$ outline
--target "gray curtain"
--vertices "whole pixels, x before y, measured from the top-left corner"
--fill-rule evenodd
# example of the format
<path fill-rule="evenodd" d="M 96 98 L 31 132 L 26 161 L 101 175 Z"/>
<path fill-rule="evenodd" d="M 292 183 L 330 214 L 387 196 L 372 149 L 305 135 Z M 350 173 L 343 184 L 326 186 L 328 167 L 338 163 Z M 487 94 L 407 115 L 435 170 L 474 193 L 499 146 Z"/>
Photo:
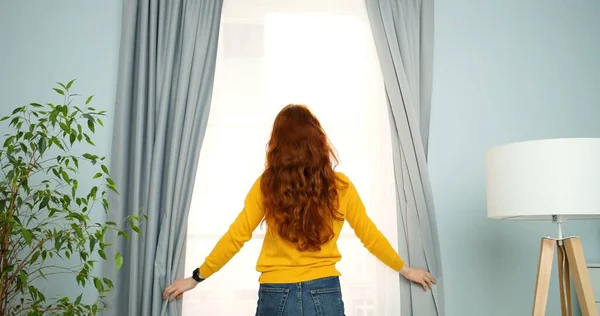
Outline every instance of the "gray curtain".
<path fill-rule="evenodd" d="M 401 280 L 401 297 L 402 315 L 428 316 L 444 314 L 443 308 L 442 275 L 439 246 L 432 194 L 426 163 L 426 152 L 428 140 L 432 78 L 433 24 L 433 0 L 366 0 L 367 9 L 382 70 L 389 108 L 394 157 L 394 164 L 396 183 L 400 254 L 411 267 L 420 267 L 429 269 L 439 282 L 433 291 L 424 292 L 420 286 Z"/>
<path fill-rule="evenodd" d="M 124 0 L 123 12 L 121 48 L 111 161 L 111 172 L 121 194 L 110 196 L 110 214 L 108 220 L 120 223 L 129 215 L 147 214 L 148 218 L 142 225 L 143 237 L 134 236 L 128 244 L 115 240 L 116 246 L 123 254 L 125 264 L 117 274 L 113 266 L 105 266 L 105 273 L 114 277 L 115 290 L 109 298 L 107 315 L 147 316 L 156 315 L 181 315 L 181 302 L 169 304 L 161 300 L 161 293 L 170 282 L 192 272 L 184 271 L 186 228 L 200 148 L 207 123 L 214 76 L 222 4 L 222 0 Z"/>

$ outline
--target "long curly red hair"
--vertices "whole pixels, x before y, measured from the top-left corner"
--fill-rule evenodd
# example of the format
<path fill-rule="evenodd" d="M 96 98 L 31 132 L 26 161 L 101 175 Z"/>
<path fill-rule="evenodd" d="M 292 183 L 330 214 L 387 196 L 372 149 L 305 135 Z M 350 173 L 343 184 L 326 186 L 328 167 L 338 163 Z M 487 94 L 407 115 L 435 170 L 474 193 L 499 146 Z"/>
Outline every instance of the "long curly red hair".
<path fill-rule="evenodd" d="M 338 162 L 335 152 L 319 121 L 306 106 L 291 104 L 281 110 L 275 120 L 270 140 L 267 147 L 266 168 L 262 176 L 261 183 L 265 213 L 265 222 L 279 237 L 292 243 L 301 251 L 319 251 L 322 245 L 334 239 L 333 222 L 344 219 L 339 212 L 338 187 L 345 184 L 336 176 L 334 169 Z"/>

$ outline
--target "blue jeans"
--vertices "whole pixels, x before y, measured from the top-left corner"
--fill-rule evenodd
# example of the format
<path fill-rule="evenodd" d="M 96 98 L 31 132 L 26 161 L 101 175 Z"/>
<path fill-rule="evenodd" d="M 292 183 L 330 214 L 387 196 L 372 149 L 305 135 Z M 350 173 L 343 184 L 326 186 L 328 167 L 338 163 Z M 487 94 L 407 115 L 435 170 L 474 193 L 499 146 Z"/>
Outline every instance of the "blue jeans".
<path fill-rule="evenodd" d="M 259 295 L 256 316 L 344 316 L 344 302 L 343 304 L 339 278 L 337 277 L 329 277 L 299 283 L 279 284 L 261 284 L 259 291 Z"/>

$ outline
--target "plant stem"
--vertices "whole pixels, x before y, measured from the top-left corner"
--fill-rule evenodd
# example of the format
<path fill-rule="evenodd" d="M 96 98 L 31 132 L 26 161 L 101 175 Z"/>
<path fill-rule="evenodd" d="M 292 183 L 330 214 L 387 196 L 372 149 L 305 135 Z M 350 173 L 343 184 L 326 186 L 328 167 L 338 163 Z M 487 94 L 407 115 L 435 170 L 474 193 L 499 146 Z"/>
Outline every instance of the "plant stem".
<path fill-rule="evenodd" d="M 18 190 L 18 184 L 15 184 L 11 189 L 11 197 L 9 207 L 7 211 L 6 222 L 2 229 L 2 239 L 0 247 L 3 251 L 0 259 L 1 261 L 0 265 L 2 273 L 0 277 L 0 297 L 4 297 L 6 290 L 9 286 L 11 281 L 6 272 L 9 264 L 9 255 L 8 248 L 10 244 L 11 226 L 10 221 L 14 212 L 16 198 Z M 4 315 L 8 305 L 8 303 L 3 300 L 0 303 L 0 315 Z"/>
<path fill-rule="evenodd" d="M 19 181 L 12 186 L 11 191 L 11 195 L 9 207 L 6 216 L 6 222 L 1 231 L 2 240 L 0 244 L 0 248 L 2 251 L 0 266 L 2 272 L 0 276 L 0 297 L 4 297 L 7 290 L 10 286 L 12 281 L 16 275 L 17 271 L 21 270 L 23 264 L 21 264 L 18 270 L 13 271 L 13 275 L 9 277 L 5 272 L 10 264 L 8 248 L 10 244 L 10 238 L 12 230 L 11 221 L 16 208 L 16 200 L 21 186 L 25 180 L 29 178 L 29 175 L 33 168 L 36 164 L 41 155 L 36 157 L 36 151 L 33 151 L 25 174 L 20 177 Z M 8 307 L 8 302 L 2 300 L 0 303 L 0 316 L 4 315 Z"/>

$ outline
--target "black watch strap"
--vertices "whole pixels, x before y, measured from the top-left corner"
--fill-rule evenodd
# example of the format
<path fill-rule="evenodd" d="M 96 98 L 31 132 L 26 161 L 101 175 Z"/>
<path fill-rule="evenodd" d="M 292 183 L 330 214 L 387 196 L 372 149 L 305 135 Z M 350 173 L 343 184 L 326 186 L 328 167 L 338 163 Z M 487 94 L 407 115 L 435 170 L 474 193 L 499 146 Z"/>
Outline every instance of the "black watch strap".
<path fill-rule="evenodd" d="M 199 268 L 196 268 L 193 272 L 192 277 L 195 281 L 199 283 L 205 280 L 206 279 L 201 278 L 199 272 Z"/>

